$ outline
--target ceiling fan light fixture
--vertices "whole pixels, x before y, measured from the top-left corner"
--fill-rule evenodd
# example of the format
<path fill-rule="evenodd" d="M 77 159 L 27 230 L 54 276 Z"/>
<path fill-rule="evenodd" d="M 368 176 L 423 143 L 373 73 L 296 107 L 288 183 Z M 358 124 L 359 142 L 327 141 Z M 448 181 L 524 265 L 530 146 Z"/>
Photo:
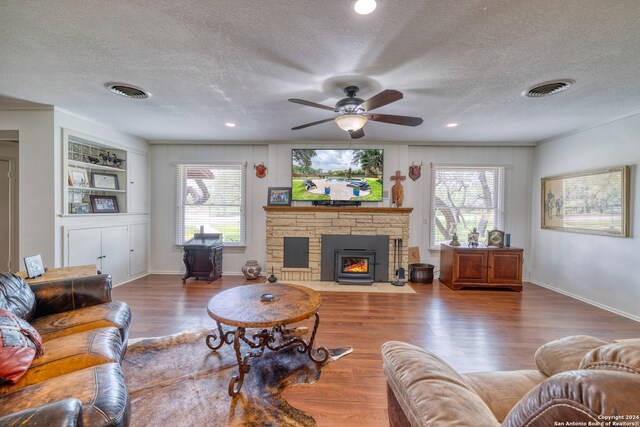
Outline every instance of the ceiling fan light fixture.
<path fill-rule="evenodd" d="M 361 115 L 353 114 L 346 114 L 335 118 L 335 121 L 339 128 L 345 131 L 350 132 L 356 131 L 361 129 L 368 121 L 367 117 Z"/>
<path fill-rule="evenodd" d="M 376 8 L 377 7 L 376 0 L 357 0 L 354 5 L 354 11 L 359 14 L 362 15 L 366 15 L 372 13 Z"/>

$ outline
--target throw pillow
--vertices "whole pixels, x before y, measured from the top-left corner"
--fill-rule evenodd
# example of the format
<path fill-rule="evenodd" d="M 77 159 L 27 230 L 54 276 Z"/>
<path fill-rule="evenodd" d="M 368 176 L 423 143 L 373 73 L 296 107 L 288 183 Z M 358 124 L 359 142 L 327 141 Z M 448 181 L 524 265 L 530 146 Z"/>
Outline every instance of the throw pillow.
<path fill-rule="evenodd" d="M 548 376 L 552 376 L 558 373 L 578 369 L 581 361 L 585 354 L 596 348 L 608 343 L 590 336 L 578 335 L 580 336 L 570 336 L 550 342 L 540 347 L 536 352 L 534 357 L 536 365 L 541 372 Z"/>
<path fill-rule="evenodd" d="M 43 354 L 42 345 L 42 340 L 39 334 L 30 324 L 16 316 L 9 311 L 0 309 L 0 385 L 9 382 L 15 384 L 25 373 L 29 368 L 34 358 Z"/>

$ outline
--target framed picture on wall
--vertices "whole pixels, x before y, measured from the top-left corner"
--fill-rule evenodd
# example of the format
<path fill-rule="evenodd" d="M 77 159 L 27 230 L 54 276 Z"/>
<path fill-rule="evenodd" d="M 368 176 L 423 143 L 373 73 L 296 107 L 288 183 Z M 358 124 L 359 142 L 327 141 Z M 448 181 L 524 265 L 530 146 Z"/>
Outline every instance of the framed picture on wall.
<path fill-rule="evenodd" d="M 92 179 L 93 187 L 96 188 L 101 189 L 118 190 L 119 188 L 117 175 L 113 174 L 100 173 L 94 172 L 92 175 Z"/>
<path fill-rule="evenodd" d="M 117 200 L 115 196 L 90 195 L 90 201 L 93 213 L 117 213 L 119 212 Z"/>
<path fill-rule="evenodd" d="M 68 180 L 69 186 L 76 187 L 82 187 L 86 188 L 90 186 L 87 173 L 87 170 L 79 168 L 69 167 L 68 172 Z"/>
<path fill-rule="evenodd" d="M 268 206 L 291 206 L 292 187 L 269 187 L 268 192 Z"/>
<path fill-rule="evenodd" d="M 541 228 L 562 231 L 623 237 L 627 237 L 629 233 L 629 165 L 602 169 L 585 171 L 542 178 L 541 183 Z"/>

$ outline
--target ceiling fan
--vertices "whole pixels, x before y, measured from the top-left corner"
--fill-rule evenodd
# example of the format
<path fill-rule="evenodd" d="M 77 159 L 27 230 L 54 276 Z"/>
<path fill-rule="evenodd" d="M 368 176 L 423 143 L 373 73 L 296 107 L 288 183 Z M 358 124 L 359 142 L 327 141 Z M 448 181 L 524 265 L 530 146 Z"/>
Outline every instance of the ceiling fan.
<path fill-rule="evenodd" d="M 369 113 L 373 110 L 399 100 L 403 98 L 403 94 L 399 91 L 395 90 L 385 90 L 366 100 L 356 97 L 359 91 L 358 86 L 348 86 L 344 88 L 344 92 L 347 97 L 340 100 L 332 107 L 300 99 L 288 99 L 290 102 L 340 113 L 338 117 L 325 119 L 293 127 L 292 130 L 296 130 L 331 121 L 335 121 L 339 128 L 350 133 L 352 139 L 362 138 L 364 135 L 363 127 L 369 120 L 374 121 L 406 126 L 417 126 L 424 122 L 422 118 L 418 117 L 391 115 L 385 114 Z"/>

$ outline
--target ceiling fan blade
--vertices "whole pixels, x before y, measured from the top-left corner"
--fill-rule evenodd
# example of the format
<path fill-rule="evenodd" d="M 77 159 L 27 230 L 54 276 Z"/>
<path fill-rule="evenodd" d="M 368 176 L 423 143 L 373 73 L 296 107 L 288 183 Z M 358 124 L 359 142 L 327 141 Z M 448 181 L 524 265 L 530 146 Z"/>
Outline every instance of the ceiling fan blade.
<path fill-rule="evenodd" d="M 327 118 L 329 119 L 325 119 L 313 122 L 308 123 L 291 128 L 291 130 L 297 130 L 305 128 L 319 124 L 334 120 L 334 118 Z"/>
<path fill-rule="evenodd" d="M 350 135 L 352 139 L 358 139 L 363 137 L 364 135 L 364 131 L 362 127 L 361 129 L 354 131 L 350 132 Z"/>
<path fill-rule="evenodd" d="M 395 90 L 384 90 L 363 102 L 359 107 L 364 109 L 364 111 L 370 111 L 375 109 L 386 105 L 399 100 L 403 98 L 403 94 L 399 91 Z"/>
<path fill-rule="evenodd" d="M 289 103 L 290 102 L 312 107 L 319 108 L 331 111 L 336 111 L 334 107 L 331 107 L 316 103 L 313 102 L 300 99 L 288 99 Z"/>
<path fill-rule="evenodd" d="M 399 125 L 410 126 L 417 126 L 423 123 L 423 119 L 419 117 L 404 116 L 381 114 L 370 114 L 369 120 L 387 123 Z"/>

